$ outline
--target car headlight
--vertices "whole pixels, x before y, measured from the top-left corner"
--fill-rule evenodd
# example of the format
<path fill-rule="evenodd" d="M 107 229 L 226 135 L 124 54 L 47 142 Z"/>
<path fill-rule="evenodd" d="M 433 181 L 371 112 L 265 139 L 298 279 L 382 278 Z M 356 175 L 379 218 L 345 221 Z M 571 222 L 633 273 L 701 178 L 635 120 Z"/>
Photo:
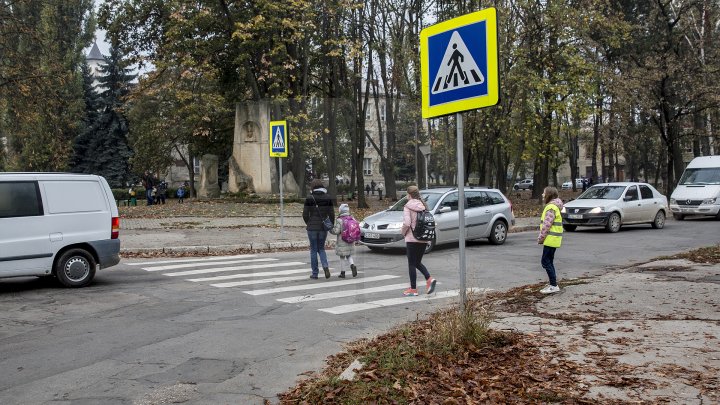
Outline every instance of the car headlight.
<path fill-rule="evenodd" d="M 716 198 L 709 198 L 711 199 L 707 199 L 703 200 L 702 204 L 708 205 L 712 205 L 716 203 Z"/>
<path fill-rule="evenodd" d="M 561 210 L 561 213 L 564 213 L 562 214 L 566 213 L 566 209 L 564 206 Z"/>
<path fill-rule="evenodd" d="M 359 227 L 361 228 L 365 228 L 367 224 L 366 223 L 365 221 L 360 221 L 359 223 Z"/>
<path fill-rule="evenodd" d="M 676 200 L 673 198 L 670 199 L 670 204 L 676 204 Z"/>
<path fill-rule="evenodd" d="M 387 229 L 401 229 L 403 224 L 404 223 L 392 223 L 388 225 Z"/>
<path fill-rule="evenodd" d="M 593 214 L 596 214 L 604 212 L 604 208 L 600 207 L 596 207 L 592 209 L 587 213 Z"/>

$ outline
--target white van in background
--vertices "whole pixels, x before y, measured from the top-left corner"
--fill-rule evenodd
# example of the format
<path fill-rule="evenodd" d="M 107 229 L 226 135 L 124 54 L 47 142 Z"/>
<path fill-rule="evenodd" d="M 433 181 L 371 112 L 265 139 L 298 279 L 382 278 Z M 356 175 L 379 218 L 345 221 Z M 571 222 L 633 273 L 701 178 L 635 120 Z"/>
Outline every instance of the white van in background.
<path fill-rule="evenodd" d="M 715 216 L 720 220 L 720 155 L 695 157 L 687 166 L 670 199 L 670 208 L 675 219 L 682 220 L 687 215 L 698 215 Z"/>
<path fill-rule="evenodd" d="M 55 276 L 59 282 L 68 287 L 83 287 L 91 282 L 97 270 L 115 265 L 120 262 L 119 218 L 117 206 L 107 181 L 101 176 L 57 173 L 0 173 L 0 277 L 41 276 Z"/>

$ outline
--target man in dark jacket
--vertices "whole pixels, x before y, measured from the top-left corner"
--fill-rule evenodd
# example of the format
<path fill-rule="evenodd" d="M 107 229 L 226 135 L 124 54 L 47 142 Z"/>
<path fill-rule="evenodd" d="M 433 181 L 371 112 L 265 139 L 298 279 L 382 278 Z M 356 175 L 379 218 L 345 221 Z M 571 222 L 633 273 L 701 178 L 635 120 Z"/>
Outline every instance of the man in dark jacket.
<path fill-rule="evenodd" d="M 311 263 L 312 273 L 310 279 L 317 279 L 319 271 L 317 255 L 319 255 L 324 272 L 325 278 L 330 278 L 329 266 L 325 249 L 325 244 L 327 236 L 327 232 L 322 223 L 325 218 L 329 218 L 331 224 L 335 221 L 334 200 L 328 194 L 322 183 L 319 179 L 314 179 L 311 184 L 312 192 L 306 199 L 303 211 L 303 218 L 306 224 L 306 228 L 310 245 Z"/>

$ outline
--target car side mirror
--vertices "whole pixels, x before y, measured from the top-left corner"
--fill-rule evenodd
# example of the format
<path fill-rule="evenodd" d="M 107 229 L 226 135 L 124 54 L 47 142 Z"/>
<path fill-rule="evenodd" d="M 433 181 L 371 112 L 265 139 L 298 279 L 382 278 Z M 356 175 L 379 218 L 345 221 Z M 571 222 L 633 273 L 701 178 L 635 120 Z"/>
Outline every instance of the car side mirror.
<path fill-rule="evenodd" d="M 444 213 L 449 212 L 451 211 L 451 207 L 446 206 L 442 206 L 437 212 L 438 213 Z"/>

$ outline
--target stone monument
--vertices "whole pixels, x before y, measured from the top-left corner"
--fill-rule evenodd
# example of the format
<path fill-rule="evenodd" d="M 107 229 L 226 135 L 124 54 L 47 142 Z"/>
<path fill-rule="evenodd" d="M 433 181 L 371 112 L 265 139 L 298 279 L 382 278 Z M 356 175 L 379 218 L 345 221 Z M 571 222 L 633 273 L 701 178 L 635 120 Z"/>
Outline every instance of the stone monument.
<path fill-rule="evenodd" d="M 264 101 L 240 103 L 236 104 L 235 127 L 234 132 L 233 153 L 229 163 L 229 173 L 228 190 L 232 193 L 243 192 L 265 194 L 271 194 L 277 187 L 277 171 L 269 155 L 269 127 L 270 117 L 268 104 Z"/>
<path fill-rule="evenodd" d="M 218 183 L 218 156 L 210 154 L 206 154 L 201 157 L 201 163 L 200 184 L 198 192 L 198 197 L 203 198 L 216 198 L 220 196 L 220 187 Z"/>

